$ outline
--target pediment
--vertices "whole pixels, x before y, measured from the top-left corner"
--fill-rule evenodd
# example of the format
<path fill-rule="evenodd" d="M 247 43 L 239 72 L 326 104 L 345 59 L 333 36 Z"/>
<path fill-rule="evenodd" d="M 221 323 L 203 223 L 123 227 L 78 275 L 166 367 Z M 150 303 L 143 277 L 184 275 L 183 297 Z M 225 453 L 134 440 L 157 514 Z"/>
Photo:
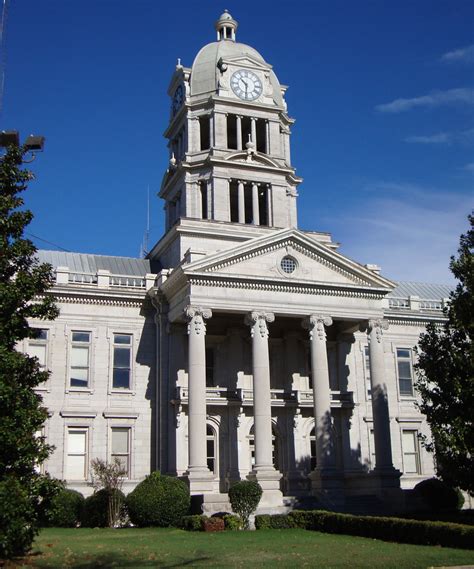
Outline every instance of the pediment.
<path fill-rule="evenodd" d="M 257 238 L 235 248 L 211 255 L 182 267 L 186 274 L 193 273 L 245 278 L 266 279 L 288 283 L 307 283 L 368 288 L 394 288 L 394 283 L 359 264 L 338 253 L 300 231 L 293 229 L 286 229 L 268 236 Z M 282 266 L 282 261 L 286 256 L 294 260 L 296 266 L 292 272 L 286 272 Z"/>
<path fill-rule="evenodd" d="M 254 69 L 259 69 L 265 71 L 271 70 L 272 66 L 263 62 L 259 58 L 254 58 L 249 55 L 237 55 L 233 56 L 226 56 L 222 57 L 222 61 L 228 64 L 245 67 L 250 67 Z"/>
<path fill-rule="evenodd" d="M 236 162 L 241 162 L 263 164 L 263 165 L 278 168 L 279 166 L 276 162 L 267 156 L 262 155 L 257 152 L 238 151 L 231 154 L 225 157 L 225 161 Z"/>

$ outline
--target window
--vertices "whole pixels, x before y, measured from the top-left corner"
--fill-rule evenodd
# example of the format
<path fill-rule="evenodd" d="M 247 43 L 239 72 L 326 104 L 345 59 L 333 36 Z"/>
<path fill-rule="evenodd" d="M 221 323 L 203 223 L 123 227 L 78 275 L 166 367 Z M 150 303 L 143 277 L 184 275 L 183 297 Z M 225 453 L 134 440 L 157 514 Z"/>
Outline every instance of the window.
<path fill-rule="evenodd" d="M 252 425 L 249 434 L 248 438 L 249 442 L 250 465 L 252 471 L 256 463 L 255 442 L 254 425 Z M 279 463 L 278 446 L 274 430 L 272 425 L 272 461 L 273 465 L 277 470 L 279 467 Z"/>
<path fill-rule="evenodd" d="M 364 350 L 364 363 L 365 381 L 367 398 L 371 398 L 371 385 L 370 366 L 370 362 L 369 347 L 365 345 Z"/>
<path fill-rule="evenodd" d="M 36 357 L 38 361 L 42 372 L 46 370 L 46 364 L 48 333 L 48 329 L 39 329 L 35 328 L 36 338 L 31 338 L 28 343 L 28 354 L 32 357 Z"/>
<path fill-rule="evenodd" d="M 369 467 L 370 469 L 374 469 L 376 465 L 375 441 L 374 434 L 374 429 L 370 429 L 369 434 Z"/>
<path fill-rule="evenodd" d="M 216 474 L 217 472 L 216 436 L 214 429 L 211 426 L 207 425 L 206 430 L 207 466 L 212 473 Z"/>
<path fill-rule="evenodd" d="M 286 256 L 281 259 L 280 265 L 282 269 L 285 273 L 289 274 L 293 273 L 296 269 L 297 267 L 297 263 L 295 259 L 290 256 Z"/>
<path fill-rule="evenodd" d="M 88 428 L 72 427 L 68 429 L 67 438 L 67 450 L 66 473 L 66 480 L 84 480 L 87 476 L 87 448 Z"/>
<path fill-rule="evenodd" d="M 411 349 L 401 349 L 397 348 L 397 361 L 398 373 L 399 387 L 400 395 L 407 396 L 413 396 L 412 365 Z"/>
<path fill-rule="evenodd" d="M 131 385 L 131 350 L 132 336 L 128 334 L 114 334 L 113 359 L 113 389 L 130 389 Z"/>
<path fill-rule="evenodd" d="M 215 355 L 213 347 L 206 347 L 205 353 L 206 363 L 206 387 L 214 387 L 215 385 L 214 371 L 215 371 L 214 363 Z"/>
<path fill-rule="evenodd" d="M 418 436 L 418 431 L 414 430 L 402 430 L 403 470 L 405 474 L 420 474 L 421 472 L 420 458 Z"/>
<path fill-rule="evenodd" d="M 90 346 L 91 333 L 82 331 L 72 331 L 70 367 L 70 387 L 88 388 L 89 384 Z"/>
<path fill-rule="evenodd" d="M 118 458 L 123 468 L 126 472 L 126 477 L 129 477 L 130 471 L 130 427 L 113 427 L 112 430 L 111 459 Z"/>
<path fill-rule="evenodd" d="M 315 427 L 313 427 L 311 431 L 309 436 L 310 444 L 310 466 L 312 472 L 315 469 L 317 465 L 316 444 Z"/>

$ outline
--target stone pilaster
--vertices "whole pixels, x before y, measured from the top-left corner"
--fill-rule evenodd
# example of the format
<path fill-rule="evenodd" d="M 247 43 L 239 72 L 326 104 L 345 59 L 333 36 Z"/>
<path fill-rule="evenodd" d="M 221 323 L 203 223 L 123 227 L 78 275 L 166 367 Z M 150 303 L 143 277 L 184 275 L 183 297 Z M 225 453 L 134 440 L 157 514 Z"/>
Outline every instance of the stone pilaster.
<path fill-rule="evenodd" d="M 252 363 L 254 411 L 255 461 L 255 466 L 249 478 L 257 480 L 264 491 L 261 502 L 261 506 L 281 505 L 282 495 L 279 482 L 282 474 L 273 467 L 272 452 L 271 398 L 270 385 L 270 375 L 268 337 L 268 330 L 267 323 L 274 322 L 274 314 L 253 311 L 246 316 L 245 323 L 251 327 L 252 347 Z"/>
<path fill-rule="evenodd" d="M 188 413 L 188 469 L 186 473 L 192 494 L 198 494 L 212 491 L 212 480 L 213 476 L 208 469 L 206 461 L 207 454 L 206 449 L 206 399 L 205 342 L 206 326 L 204 321 L 212 316 L 211 310 L 206 308 L 191 306 L 187 306 L 185 310 L 185 316 L 188 322 Z"/>

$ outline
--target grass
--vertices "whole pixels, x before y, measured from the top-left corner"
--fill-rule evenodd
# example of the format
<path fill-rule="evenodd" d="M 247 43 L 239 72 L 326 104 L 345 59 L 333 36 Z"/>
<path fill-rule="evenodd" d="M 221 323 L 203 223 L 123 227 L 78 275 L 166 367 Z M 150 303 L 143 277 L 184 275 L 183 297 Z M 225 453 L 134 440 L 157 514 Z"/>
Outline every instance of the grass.
<path fill-rule="evenodd" d="M 297 529 L 289 530 L 270 530 L 247 532 L 196 533 L 173 529 L 44 529 L 35 542 L 32 554 L 23 560 L 5 567 L 62 568 L 130 568 L 233 567 L 288 567 L 352 568 L 416 569 L 437 566 L 474 564 L 474 552 L 448 548 L 390 543 L 377 540 L 349 536 L 325 534 Z"/>

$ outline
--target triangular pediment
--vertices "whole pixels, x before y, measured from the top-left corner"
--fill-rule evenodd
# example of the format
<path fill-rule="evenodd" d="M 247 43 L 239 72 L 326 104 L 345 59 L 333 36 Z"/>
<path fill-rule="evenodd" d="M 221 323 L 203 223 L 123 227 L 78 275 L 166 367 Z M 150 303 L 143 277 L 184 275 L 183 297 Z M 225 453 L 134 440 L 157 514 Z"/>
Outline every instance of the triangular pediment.
<path fill-rule="evenodd" d="M 276 168 L 279 167 L 278 163 L 273 160 L 269 157 L 256 152 L 237 151 L 225 157 L 226 161 L 234 162 L 238 162 L 255 163 Z"/>
<path fill-rule="evenodd" d="M 245 67 L 251 67 L 252 69 L 269 70 L 273 67 L 272 66 L 263 62 L 257 58 L 255 58 L 247 54 L 245 55 L 226 56 L 222 57 L 222 61 L 226 63 L 240 66 Z"/>
<path fill-rule="evenodd" d="M 186 274 L 194 273 L 235 277 L 246 279 L 267 279 L 289 283 L 314 283 L 339 286 L 392 289 L 395 284 L 363 266 L 340 254 L 314 238 L 296 229 L 286 229 L 248 241 L 234 248 L 210 255 L 184 266 L 183 269 Z M 283 258 L 291 258 L 294 263 L 290 262 L 282 263 Z"/>

